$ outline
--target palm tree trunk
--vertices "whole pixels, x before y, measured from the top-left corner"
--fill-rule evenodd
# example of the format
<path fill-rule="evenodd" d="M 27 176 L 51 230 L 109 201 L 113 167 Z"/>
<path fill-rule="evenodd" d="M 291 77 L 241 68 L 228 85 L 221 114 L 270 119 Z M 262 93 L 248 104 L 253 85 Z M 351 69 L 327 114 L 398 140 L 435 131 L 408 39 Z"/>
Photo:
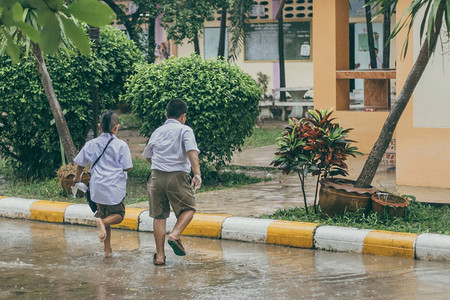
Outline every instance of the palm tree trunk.
<path fill-rule="evenodd" d="M 226 7 L 222 7 L 221 19 L 220 32 L 219 40 L 218 53 L 218 57 L 220 58 L 224 58 L 225 56 L 225 49 L 226 29 L 227 9 Z"/>
<path fill-rule="evenodd" d="M 279 12 L 278 25 L 278 44 L 279 60 L 279 64 L 280 88 L 282 88 L 286 87 L 285 78 L 285 65 L 284 46 L 283 15 L 284 1 L 283 4 L 279 9 L 280 13 Z M 286 102 L 286 92 L 282 91 L 280 93 L 280 101 L 282 102 Z"/>
<path fill-rule="evenodd" d="M 384 15 L 383 26 L 383 60 L 382 67 L 385 68 L 389 68 L 390 62 L 390 44 L 389 37 L 391 32 L 390 28 L 391 24 L 391 7 L 384 12 L 383 17 Z"/>
<path fill-rule="evenodd" d="M 371 20 L 371 6 L 366 4 L 368 4 L 370 0 L 365 0 L 365 10 L 366 22 L 368 37 L 368 41 L 370 60 L 370 65 L 372 69 L 376 69 L 377 67 L 376 57 L 375 52 L 375 48 L 373 36 L 373 28 Z"/>
<path fill-rule="evenodd" d="M 392 138 L 394 131 L 399 120 L 411 97 L 413 92 L 419 81 L 427 65 L 430 58 L 434 51 L 441 29 L 444 10 L 444 2 L 441 2 L 437 11 L 434 31 L 431 32 L 431 35 L 426 38 L 422 45 L 420 52 L 414 65 L 407 78 L 403 87 L 384 124 L 381 132 L 369 155 L 363 168 L 355 184 L 355 187 L 362 187 L 366 188 L 370 186 L 380 162 Z M 428 39 L 430 40 L 430 44 L 428 46 Z"/>
<path fill-rule="evenodd" d="M 48 101 L 54 118 L 58 133 L 62 143 L 66 156 L 66 158 L 69 163 L 73 163 L 73 161 L 77 153 L 76 149 L 74 144 L 69 130 L 61 108 L 53 87 L 52 82 L 50 77 L 40 48 L 37 44 L 33 42 L 32 45 L 33 52 L 36 63 L 38 74 L 45 92 Z"/>

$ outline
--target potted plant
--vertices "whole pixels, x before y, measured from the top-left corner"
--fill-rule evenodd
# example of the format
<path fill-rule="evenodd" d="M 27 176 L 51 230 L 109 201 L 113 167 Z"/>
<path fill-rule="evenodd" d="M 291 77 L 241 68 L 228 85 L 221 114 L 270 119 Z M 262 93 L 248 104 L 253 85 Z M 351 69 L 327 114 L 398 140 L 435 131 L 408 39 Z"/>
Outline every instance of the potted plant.
<path fill-rule="evenodd" d="M 291 119 L 282 136 L 277 139 L 277 151 L 274 159 L 271 164 L 282 169 L 284 174 L 288 174 L 293 171 L 297 173 L 300 179 L 305 208 L 308 214 L 308 209 L 306 200 L 305 185 L 306 176 L 310 173 L 316 177 L 316 184 L 314 202 L 314 211 L 317 212 L 317 199 L 319 183 L 330 176 L 332 177 L 337 175 L 346 176 L 348 167 L 345 163 L 345 161 L 349 155 L 354 156 L 359 153 L 356 147 L 351 146 L 352 140 L 347 139 L 347 133 L 352 129 L 344 129 L 330 117 L 333 111 L 332 109 L 329 110 L 309 110 L 308 113 L 310 117 L 299 120 Z M 328 206 L 320 203 L 322 210 L 327 210 Z"/>
<path fill-rule="evenodd" d="M 70 195 L 71 193 L 71 188 L 74 184 L 73 182 L 73 178 L 75 177 L 77 165 L 72 163 L 67 164 L 63 165 L 58 169 L 57 174 L 58 180 L 63 189 L 63 190 L 66 195 Z M 90 179 L 90 175 L 89 170 L 85 168 L 82 175 L 81 181 L 86 185 L 88 185 Z M 77 197 L 83 197 L 84 195 L 85 194 L 80 191 L 77 192 Z"/>
<path fill-rule="evenodd" d="M 377 192 L 372 194 L 371 198 L 372 202 L 372 210 L 377 213 L 382 214 L 386 214 L 392 217 L 402 217 L 406 208 L 411 203 L 404 197 L 396 196 L 386 192 Z"/>

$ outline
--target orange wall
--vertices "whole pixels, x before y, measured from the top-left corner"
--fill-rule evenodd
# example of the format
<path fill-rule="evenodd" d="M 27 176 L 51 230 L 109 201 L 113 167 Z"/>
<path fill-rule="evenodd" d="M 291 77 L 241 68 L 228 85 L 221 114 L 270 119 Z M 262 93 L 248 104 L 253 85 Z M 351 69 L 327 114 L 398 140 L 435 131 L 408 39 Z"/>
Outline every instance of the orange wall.
<path fill-rule="evenodd" d="M 348 0 L 314 1 L 313 35 L 314 79 L 314 103 L 316 108 L 323 109 L 333 107 L 337 109 L 335 115 L 343 127 L 355 129 L 350 135 L 350 138 L 356 140 L 359 150 L 364 153 L 369 153 L 376 139 L 387 116 L 388 112 L 375 112 L 353 111 L 343 110 L 348 108 L 349 88 L 349 83 L 345 80 L 336 81 L 336 70 L 348 69 L 349 63 L 349 24 L 348 26 L 349 14 Z"/>
<path fill-rule="evenodd" d="M 396 151 L 397 157 L 397 184 L 404 185 L 442 187 L 450 188 L 449 172 L 450 168 L 450 128 L 417 128 L 413 127 L 413 101 L 411 99 L 400 120 L 397 130 L 397 147 Z M 397 54 L 397 93 L 398 95 L 413 64 L 413 42 L 410 40 L 407 57 L 402 60 L 400 50 Z M 397 14 L 401 15 L 406 9 L 412 0 L 399 0 L 397 7 Z M 397 38 L 398 50 L 402 49 L 403 43 L 406 36 L 406 32 L 402 31 Z M 432 90 L 429 95 L 433 95 Z M 411 34 L 410 39 L 414 38 Z"/>

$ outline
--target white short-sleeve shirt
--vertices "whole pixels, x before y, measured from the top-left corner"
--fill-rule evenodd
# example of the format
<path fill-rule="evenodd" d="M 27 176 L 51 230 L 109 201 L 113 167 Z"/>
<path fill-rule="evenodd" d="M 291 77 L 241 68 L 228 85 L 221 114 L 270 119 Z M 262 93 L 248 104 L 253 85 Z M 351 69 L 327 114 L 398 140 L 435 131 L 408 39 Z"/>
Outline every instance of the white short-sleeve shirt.
<path fill-rule="evenodd" d="M 151 136 L 148 143 L 143 152 L 143 157 L 151 159 L 152 164 L 150 169 L 171 172 L 182 171 L 190 174 L 191 166 L 187 152 L 193 150 L 199 152 L 193 131 L 189 126 L 185 125 L 174 119 L 168 119 L 165 123 L 154 131 Z"/>
<path fill-rule="evenodd" d="M 114 205 L 118 204 L 125 198 L 126 192 L 126 186 L 127 174 L 124 170 L 132 168 L 132 162 L 130 150 L 127 144 L 113 135 L 108 133 L 102 133 L 100 136 L 87 142 L 75 158 L 74 162 L 80 166 L 84 167 L 89 163 L 92 165 L 95 161 L 102 153 L 109 140 L 113 137 L 105 152 L 94 167 L 90 172 L 90 187 L 91 199 L 97 203 L 107 205 Z"/>

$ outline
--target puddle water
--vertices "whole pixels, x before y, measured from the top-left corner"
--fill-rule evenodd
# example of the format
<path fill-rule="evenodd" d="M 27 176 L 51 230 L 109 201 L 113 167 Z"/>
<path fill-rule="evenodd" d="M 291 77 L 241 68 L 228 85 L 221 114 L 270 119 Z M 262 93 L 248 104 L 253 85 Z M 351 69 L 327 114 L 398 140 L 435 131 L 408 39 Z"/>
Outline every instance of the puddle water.
<path fill-rule="evenodd" d="M 421 261 L 377 256 L 330 252 L 257 244 L 189 237 L 182 238 L 189 254 L 184 257 L 176 257 L 167 245 L 167 265 L 162 267 L 152 266 L 152 256 L 155 250 L 152 233 L 113 230 L 112 242 L 115 253 L 111 259 L 104 259 L 95 228 L 19 220 L 0 219 L 0 299 L 171 299 L 175 298 L 194 299 L 350 299 L 380 298 L 385 299 L 447 299 L 450 289 L 450 263 Z"/>

